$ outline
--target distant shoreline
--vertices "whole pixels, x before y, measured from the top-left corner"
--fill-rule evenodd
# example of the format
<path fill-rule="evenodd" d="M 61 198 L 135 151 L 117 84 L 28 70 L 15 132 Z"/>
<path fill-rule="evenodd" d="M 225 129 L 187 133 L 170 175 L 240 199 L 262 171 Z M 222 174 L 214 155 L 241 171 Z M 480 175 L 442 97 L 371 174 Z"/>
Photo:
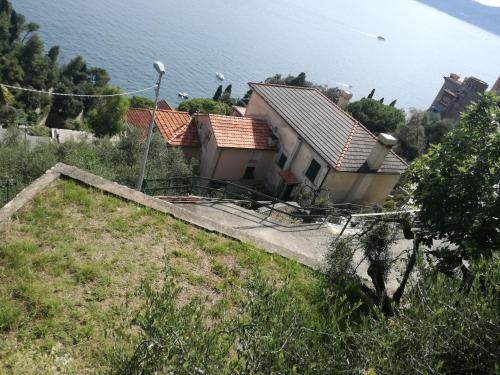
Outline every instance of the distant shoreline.
<path fill-rule="evenodd" d="M 486 6 L 493 7 L 500 7 L 500 0 L 473 0 L 473 1 L 481 4 Z"/>

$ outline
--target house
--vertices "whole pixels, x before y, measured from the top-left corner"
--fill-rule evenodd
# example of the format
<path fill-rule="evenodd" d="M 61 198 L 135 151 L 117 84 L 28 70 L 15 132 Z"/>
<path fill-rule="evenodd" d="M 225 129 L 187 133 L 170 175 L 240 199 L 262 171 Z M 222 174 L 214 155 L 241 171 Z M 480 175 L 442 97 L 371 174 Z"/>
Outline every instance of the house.
<path fill-rule="evenodd" d="M 160 133 L 169 147 L 180 147 L 188 160 L 195 159 L 199 159 L 200 144 L 197 131 L 196 126 L 191 120 L 191 116 L 186 112 L 182 112 L 170 110 L 165 110 L 157 109 L 155 123 L 155 127 Z M 132 108 L 127 111 L 127 123 L 132 127 L 140 129 L 146 137 L 151 120 L 153 111 L 149 109 Z"/>
<path fill-rule="evenodd" d="M 211 114 L 207 115 L 197 114 L 193 122 L 197 127 L 201 146 L 200 157 L 200 175 L 207 178 L 232 181 L 237 181 L 250 185 L 261 183 L 265 180 L 269 173 L 269 166 L 274 160 L 277 150 L 275 140 L 266 121 L 253 118 L 216 115 Z"/>
<path fill-rule="evenodd" d="M 430 112 L 439 114 L 441 118 L 448 118 L 456 121 L 459 120 L 461 112 L 465 111 L 468 106 L 479 99 L 479 95 L 485 92 L 488 86 L 488 84 L 477 78 L 473 77 L 468 77 L 463 80 L 460 80 L 460 76 L 452 72 L 447 78 L 445 75 L 443 85 L 428 111 Z"/>
<path fill-rule="evenodd" d="M 252 92 L 245 116 L 250 119 L 260 119 L 267 123 L 273 135 L 277 138 L 279 149 L 269 164 L 265 183 L 268 189 L 276 195 L 286 200 L 296 195 L 301 185 L 307 185 L 313 190 L 328 190 L 331 198 L 337 202 L 355 202 L 378 203 L 383 202 L 398 182 L 401 174 L 406 167 L 406 163 L 390 150 L 397 140 L 390 135 L 382 134 L 376 137 L 360 123 L 326 97 L 318 89 L 266 84 L 249 83 Z"/>
<path fill-rule="evenodd" d="M 244 117 L 246 113 L 246 107 L 238 106 L 233 106 L 232 109 L 231 116 L 240 117 Z"/>
<path fill-rule="evenodd" d="M 500 96 L 500 75 L 497 80 L 493 86 L 492 87 L 491 92 L 498 96 Z"/>

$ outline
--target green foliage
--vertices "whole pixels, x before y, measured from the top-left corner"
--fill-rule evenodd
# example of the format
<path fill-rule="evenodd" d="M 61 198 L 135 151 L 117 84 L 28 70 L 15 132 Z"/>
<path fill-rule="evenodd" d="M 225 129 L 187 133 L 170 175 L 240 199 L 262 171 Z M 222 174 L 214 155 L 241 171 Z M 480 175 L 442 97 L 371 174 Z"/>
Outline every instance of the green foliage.
<path fill-rule="evenodd" d="M 129 103 L 128 99 L 122 96 L 117 96 L 115 97 L 109 97 L 101 100 L 97 105 L 88 115 L 88 122 L 90 127 L 97 136 L 114 135 L 119 133 L 125 129 L 125 118 Z M 103 90 L 103 95 L 121 94 L 121 89 L 109 87 Z"/>
<path fill-rule="evenodd" d="M 37 136 L 46 137 L 50 136 L 50 129 L 46 127 L 41 125 L 36 125 L 38 126 L 31 126 L 27 128 L 28 135 L 29 134 L 33 136 Z"/>
<path fill-rule="evenodd" d="M 381 102 L 370 98 L 366 98 L 350 103 L 347 109 L 352 115 L 355 118 L 368 128 L 372 132 L 376 134 L 385 132 L 386 133 L 393 133 L 399 125 L 403 124 L 405 120 L 404 112 L 389 105 L 385 105 Z"/>
<path fill-rule="evenodd" d="M 431 117 L 427 112 L 411 109 L 408 121 L 397 128 L 396 132 L 396 136 L 398 143 L 394 149 L 397 153 L 408 161 L 412 161 L 417 157 L 425 153 L 429 150 L 431 144 L 437 144 L 441 143 L 448 132 L 457 127 L 458 124 L 448 119 L 443 120 Z"/>
<path fill-rule="evenodd" d="M 499 98 L 488 94 L 483 97 L 478 104 L 471 107 L 462 117 L 459 127 L 447 135 L 442 144 L 432 147 L 430 152 L 422 156 L 413 163 L 406 173 L 407 180 L 416 187 L 413 194 L 415 201 L 421 208 L 420 219 L 430 238 L 446 238 L 458 248 L 454 251 L 442 251 L 437 254 L 444 258 L 454 254 L 467 259 L 488 256 L 499 249 L 500 239 L 500 219 L 498 215 L 500 208 L 499 186 L 500 182 L 500 136 L 498 120 L 500 116 Z"/>
<path fill-rule="evenodd" d="M 214 101 L 213 99 L 203 98 L 196 98 L 190 100 L 184 101 L 179 105 L 178 110 L 183 111 L 189 112 L 191 115 L 195 113 L 214 114 L 229 115 L 231 111 L 231 107 L 227 104 L 222 102 Z"/>
<path fill-rule="evenodd" d="M 337 103 L 339 98 L 340 93 L 340 89 L 336 87 L 332 88 L 328 87 L 328 85 L 320 85 L 306 80 L 306 74 L 303 72 L 296 76 L 290 75 L 284 77 L 280 74 L 276 74 L 273 76 L 268 78 L 264 81 L 265 83 L 286 85 L 290 86 L 305 87 L 312 87 L 317 89 L 335 103 Z"/>
<path fill-rule="evenodd" d="M 476 277 L 465 292 L 461 280 L 445 277 L 432 269 L 419 269 L 422 276 L 406 299 L 406 307 L 397 311 L 395 316 L 387 318 L 363 309 L 357 293 L 347 285 L 340 291 L 351 294 L 352 300 L 337 291 L 330 290 L 321 292 L 310 300 L 301 298 L 289 281 L 279 286 L 270 282 L 257 273 L 246 285 L 248 292 L 232 312 L 211 318 L 208 325 L 204 305 L 197 298 L 180 306 L 177 302 L 182 291 L 168 271 L 160 289 L 145 282 L 141 289 L 146 301 L 132 321 L 132 328 L 139 331 L 141 336 L 132 354 L 128 355 L 117 347 L 116 372 L 128 374 L 171 373 L 188 374 L 192 373 L 245 374 L 275 373 L 290 374 L 363 373 L 401 374 L 410 373 L 447 374 L 494 373 L 499 353 L 498 344 L 500 336 L 497 302 L 500 263 L 497 258 L 496 262 L 475 264 Z"/>
<path fill-rule="evenodd" d="M 84 59 L 80 56 L 73 59 L 66 65 L 60 66 L 58 62 L 59 54 L 59 46 L 52 47 L 45 55 L 43 42 L 37 33 L 39 25 L 27 22 L 24 16 L 16 12 L 8 0 L 2 0 L 0 16 L 0 82 L 8 84 L 44 90 L 52 90 L 64 93 L 89 94 L 98 94 L 102 92 L 109 82 L 109 76 L 104 69 L 88 67 Z M 81 113 L 88 113 L 98 104 L 95 100 L 70 97 L 50 97 L 39 94 L 22 92 L 14 92 L 10 95 L 2 88 L 0 94 L 0 107 L 7 106 L 12 107 L 17 111 L 25 113 L 27 122 L 36 123 L 50 113 L 47 122 L 52 127 L 63 127 L 66 120 L 75 118 Z M 13 122 L 13 116 L 0 115 L 0 123 Z"/>
<path fill-rule="evenodd" d="M 148 98 L 140 96 L 133 96 L 130 100 L 130 108 L 153 108 L 154 106 L 154 101 Z"/>
<path fill-rule="evenodd" d="M 106 138 L 90 143 L 83 141 L 74 141 L 61 144 L 40 144 L 34 147 L 27 143 L 18 128 L 14 127 L 9 130 L 4 138 L 0 143 L 0 179 L 11 180 L 15 182 L 17 192 L 40 176 L 57 162 L 62 162 L 79 167 L 104 177 L 128 186 L 134 187 L 136 183 L 144 145 L 141 141 L 142 136 L 139 131 L 128 131 L 121 137 L 117 143 L 112 143 Z M 162 137 L 158 134 L 154 134 L 150 150 L 150 158 L 147 165 L 147 178 L 166 178 L 176 176 L 188 176 L 192 173 L 190 167 L 180 150 L 168 150 Z"/>

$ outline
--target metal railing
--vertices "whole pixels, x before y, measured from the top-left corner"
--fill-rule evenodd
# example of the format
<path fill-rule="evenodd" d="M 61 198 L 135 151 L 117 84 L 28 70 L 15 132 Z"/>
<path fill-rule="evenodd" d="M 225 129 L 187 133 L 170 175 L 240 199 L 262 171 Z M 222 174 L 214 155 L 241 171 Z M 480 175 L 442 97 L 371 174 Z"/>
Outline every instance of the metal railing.
<path fill-rule="evenodd" d="M 192 195 L 214 199 L 215 201 L 236 200 L 241 204 L 248 206 L 247 208 L 256 209 L 262 207 L 268 208 L 268 217 L 275 213 L 283 215 L 306 222 L 315 222 L 322 221 L 323 223 L 333 216 L 349 216 L 349 213 L 355 208 L 350 204 L 332 204 L 326 207 L 301 207 L 282 200 L 251 188 L 230 182 L 200 177 L 178 177 L 166 179 L 155 179 L 145 180 L 142 191 L 146 194 L 154 196 L 181 196 Z"/>
<path fill-rule="evenodd" d="M 0 179 L 0 207 L 2 207 L 12 199 L 17 193 L 19 189 L 19 185 L 15 180 L 9 179 Z"/>

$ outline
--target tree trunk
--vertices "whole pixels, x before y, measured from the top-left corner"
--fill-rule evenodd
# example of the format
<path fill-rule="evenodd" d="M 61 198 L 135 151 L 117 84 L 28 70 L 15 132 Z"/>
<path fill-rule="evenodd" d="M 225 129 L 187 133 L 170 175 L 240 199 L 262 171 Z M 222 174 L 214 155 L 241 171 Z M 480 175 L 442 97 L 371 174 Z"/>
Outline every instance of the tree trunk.
<path fill-rule="evenodd" d="M 393 301 L 399 304 L 402 296 L 405 290 L 406 285 L 416 262 L 416 256 L 420 245 L 421 239 L 416 235 L 413 242 L 413 248 L 412 253 L 408 261 L 403 278 L 399 286 L 393 295 Z"/>

